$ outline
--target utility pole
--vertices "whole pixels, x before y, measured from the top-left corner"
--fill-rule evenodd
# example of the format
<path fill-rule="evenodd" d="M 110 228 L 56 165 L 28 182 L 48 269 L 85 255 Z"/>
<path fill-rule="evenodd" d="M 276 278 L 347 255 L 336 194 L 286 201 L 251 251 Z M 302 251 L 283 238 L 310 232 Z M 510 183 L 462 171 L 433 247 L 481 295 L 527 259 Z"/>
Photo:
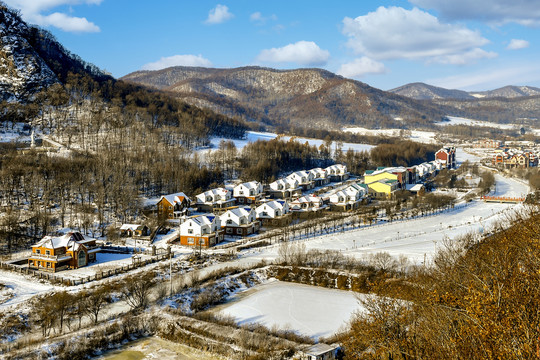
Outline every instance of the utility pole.
<path fill-rule="evenodd" d="M 172 298 L 172 249 L 169 253 L 170 267 L 170 295 Z"/>

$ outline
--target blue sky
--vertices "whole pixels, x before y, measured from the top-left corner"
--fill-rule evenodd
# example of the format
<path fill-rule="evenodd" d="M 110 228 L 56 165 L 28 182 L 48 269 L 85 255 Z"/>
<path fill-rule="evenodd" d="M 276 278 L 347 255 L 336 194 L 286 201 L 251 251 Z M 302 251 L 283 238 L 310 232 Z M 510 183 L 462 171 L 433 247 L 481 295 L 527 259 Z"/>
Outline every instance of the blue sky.
<path fill-rule="evenodd" d="M 3 0 L 9 5 L 20 10 L 25 20 L 50 30 L 64 46 L 74 53 L 119 77 L 140 69 L 156 69 L 176 65 L 219 67 L 235 67 L 255 65 L 284 69 L 304 67 L 319 67 L 385 90 L 412 82 L 422 82 L 447 88 L 469 90 L 486 90 L 508 85 L 527 85 L 540 87 L 540 1 L 536 0 L 390 0 L 386 1 L 352 0 L 327 1 L 281 0 L 264 1 L 242 0 L 197 1 L 175 0 L 140 1 L 114 0 Z"/>

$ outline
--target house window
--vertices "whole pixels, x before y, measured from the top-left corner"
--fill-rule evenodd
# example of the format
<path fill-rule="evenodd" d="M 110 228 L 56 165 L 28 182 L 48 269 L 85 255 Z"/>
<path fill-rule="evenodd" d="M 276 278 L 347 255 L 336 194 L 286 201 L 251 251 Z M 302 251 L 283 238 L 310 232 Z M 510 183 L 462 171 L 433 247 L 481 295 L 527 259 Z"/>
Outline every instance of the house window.
<path fill-rule="evenodd" d="M 193 234 L 193 229 L 188 229 L 188 234 Z"/>
<path fill-rule="evenodd" d="M 242 229 L 238 228 L 237 230 L 237 234 L 242 234 Z"/>
<path fill-rule="evenodd" d="M 172 210 L 174 208 L 171 206 L 169 206 L 169 210 Z"/>
<path fill-rule="evenodd" d="M 195 242 L 194 238 L 190 238 L 192 237 L 188 238 L 188 244 L 191 245 L 195 244 Z"/>
<path fill-rule="evenodd" d="M 202 238 L 200 238 L 199 241 L 199 245 L 203 245 L 201 246 L 205 245 L 205 240 Z"/>
<path fill-rule="evenodd" d="M 50 255 L 50 250 L 46 250 L 46 255 Z"/>
<path fill-rule="evenodd" d="M 40 249 L 36 249 L 35 253 L 36 251 L 36 254 L 40 254 L 41 253 Z"/>
<path fill-rule="evenodd" d="M 226 231 L 227 234 L 232 234 L 233 233 L 233 229 L 231 228 L 227 228 Z"/>
<path fill-rule="evenodd" d="M 231 219 L 228 219 L 226 222 L 227 225 L 231 225 L 233 223 Z"/>
<path fill-rule="evenodd" d="M 51 263 L 49 262 L 47 262 L 46 265 L 47 268 L 50 268 L 51 267 Z"/>

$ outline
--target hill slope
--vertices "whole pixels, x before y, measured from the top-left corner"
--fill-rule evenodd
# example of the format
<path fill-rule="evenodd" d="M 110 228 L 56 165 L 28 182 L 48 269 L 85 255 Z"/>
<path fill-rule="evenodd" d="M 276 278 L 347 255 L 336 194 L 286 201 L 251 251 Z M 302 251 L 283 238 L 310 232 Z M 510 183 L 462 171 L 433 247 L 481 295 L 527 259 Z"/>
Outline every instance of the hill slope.
<path fill-rule="evenodd" d="M 493 90 L 480 92 L 470 92 L 471 95 L 480 98 L 491 98 L 496 97 L 511 98 L 522 97 L 535 96 L 540 95 L 540 88 L 533 87 L 527 86 L 506 86 L 501 88 Z"/>
<path fill-rule="evenodd" d="M 390 92 L 414 99 L 421 100 L 446 99 L 473 99 L 475 97 L 464 91 L 458 90 L 451 90 L 429 85 L 424 83 L 410 83 L 394 89 L 388 90 Z"/>
<path fill-rule="evenodd" d="M 249 121 L 257 121 L 279 127 L 295 126 L 333 128 L 337 126 L 350 125 L 373 127 L 403 126 L 393 119 L 400 117 L 407 124 L 426 125 L 439 120 L 448 113 L 441 106 L 421 102 L 373 88 L 363 83 L 341 77 L 325 70 L 316 69 L 279 70 L 256 67 L 246 67 L 231 69 L 220 69 L 185 67 L 173 67 L 157 71 L 140 71 L 126 75 L 123 80 L 168 91 L 189 103 L 208 108 L 227 115 L 239 116 Z"/>
<path fill-rule="evenodd" d="M 0 100 L 7 100 L 12 102 L 29 100 L 34 94 L 55 83 L 64 83 L 69 73 L 89 75 L 96 80 L 102 80 L 113 79 L 91 64 L 87 63 L 75 55 L 66 50 L 49 32 L 27 24 L 22 20 L 17 12 L 0 3 Z"/>

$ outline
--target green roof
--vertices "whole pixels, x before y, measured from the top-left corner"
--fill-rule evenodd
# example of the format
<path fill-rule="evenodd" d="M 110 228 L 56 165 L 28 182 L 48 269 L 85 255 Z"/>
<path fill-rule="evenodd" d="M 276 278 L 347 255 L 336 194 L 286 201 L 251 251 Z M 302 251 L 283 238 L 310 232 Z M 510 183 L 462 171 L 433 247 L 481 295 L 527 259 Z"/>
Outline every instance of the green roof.
<path fill-rule="evenodd" d="M 365 174 L 369 175 L 373 173 L 375 170 L 367 170 L 366 169 Z"/>

